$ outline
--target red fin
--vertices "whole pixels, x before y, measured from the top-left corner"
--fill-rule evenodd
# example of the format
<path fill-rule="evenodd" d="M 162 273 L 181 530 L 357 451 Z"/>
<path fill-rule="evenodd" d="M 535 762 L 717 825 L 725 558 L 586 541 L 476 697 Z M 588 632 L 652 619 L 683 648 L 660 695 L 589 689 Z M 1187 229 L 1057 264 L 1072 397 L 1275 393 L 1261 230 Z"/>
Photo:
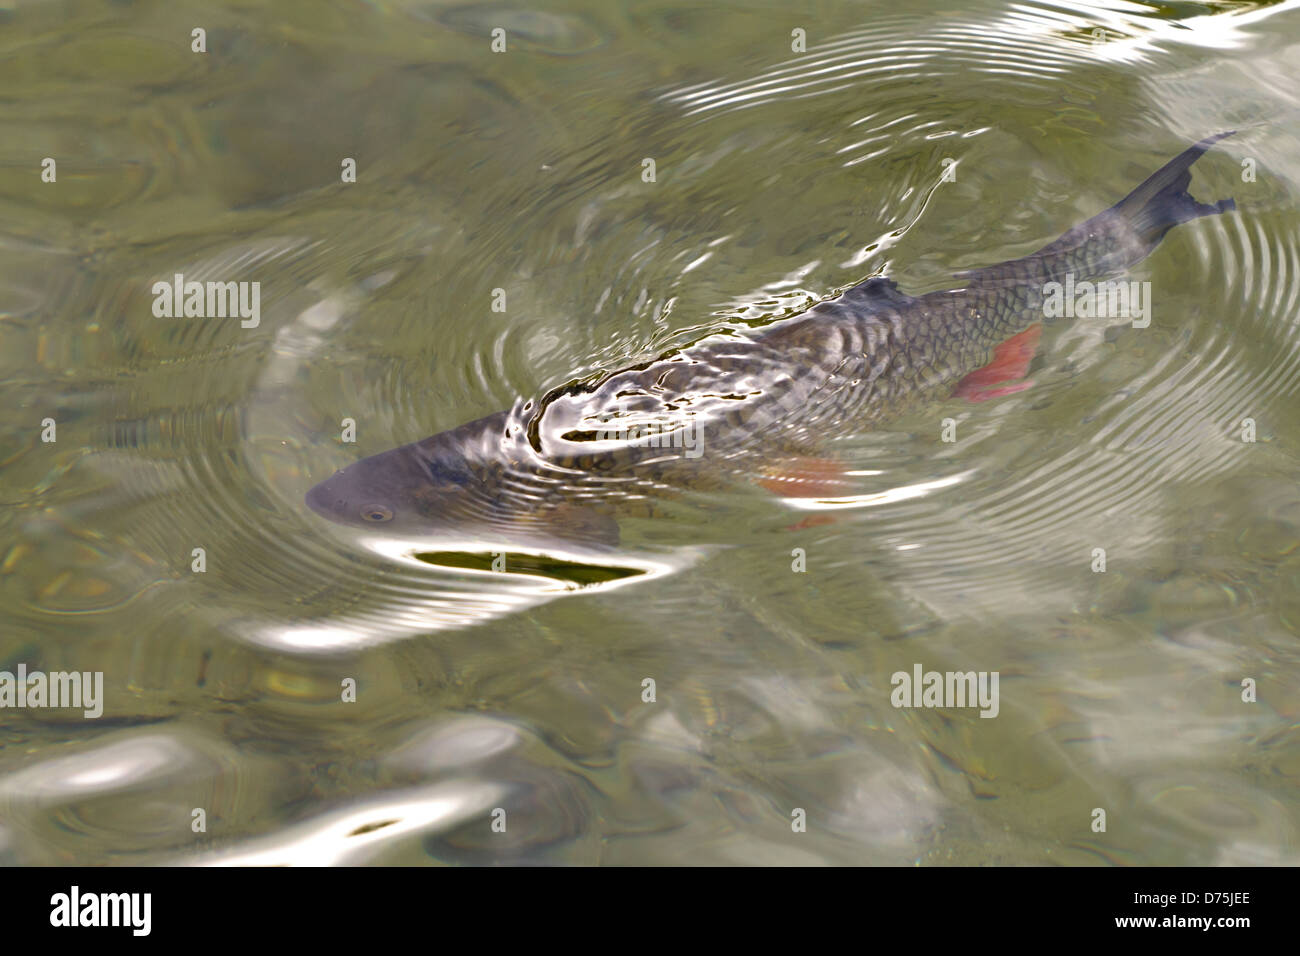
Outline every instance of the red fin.
<path fill-rule="evenodd" d="M 843 463 L 833 459 L 802 457 L 782 462 L 779 466 L 773 466 L 757 481 L 761 486 L 775 494 L 785 497 L 813 498 L 820 497 L 835 497 L 843 493 L 848 484 L 845 478 L 845 467 Z"/>
<path fill-rule="evenodd" d="M 836 497 L 844 493 L 849 484 L 845 476 L 846 468 L 842 462 L 832 459 L 809 457 L 798 457 L 769 468 L 758 482 L 765 489 L 783 497 L 811 498 Z M 836 519 L 830 515 L 821 514 L 809 516 L 784 530 L 792 531 L 830 524 Z"/>
<path fill-rule="evenodd" d="M 961 380 L 953 395 L 971 401 L 982 401 L 1017 392 L 1029 387 L 1034 383 L 1028 382 L 995 388 L 991 386 L 1021 378 L 1025 375 L 1037 349 L 1042 331 L 1041 323 L 1036 323 L 996 347 L 992 360 L 985 366 L 970 373 Z"/>
<path fill-rule="evenodd" d="M 786 526 L 785 531 L 793 531 L 804 530 L 813 527 L 829 525 L 837 521 L 834 516 L 822 514 L 810 516 L 792 525 Z"/>

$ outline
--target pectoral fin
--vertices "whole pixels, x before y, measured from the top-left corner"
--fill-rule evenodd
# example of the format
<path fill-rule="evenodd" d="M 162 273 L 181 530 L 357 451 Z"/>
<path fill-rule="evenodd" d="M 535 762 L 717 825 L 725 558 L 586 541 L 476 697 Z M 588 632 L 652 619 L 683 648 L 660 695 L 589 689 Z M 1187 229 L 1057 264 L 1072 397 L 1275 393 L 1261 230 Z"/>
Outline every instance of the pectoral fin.
<path fill-rule="evenodd" d="M 765 469 L 757 483 L 767 490 L 784 497 L 814 498 L 819 497 L 836 497 L 842 495 L 849 484 L 845 476 L 846 468 L 842 462 L 830 458 L 799 457 L 784 460 Z"/>
<path fill-rule="evenodd" d="M 767 490 L 783 497 L 810 498 L 823 498 L 843 496 L 849 484 L 844 463 L 833 459 L 812 457 L 798 457 L 784 460 L 766 469 L 757 483 Z M 813 514 L 793 525 L 787 526 L 785 530 L 797 530 L 829 524 L 835 520 L 833 516 L 825 514 Z"/>

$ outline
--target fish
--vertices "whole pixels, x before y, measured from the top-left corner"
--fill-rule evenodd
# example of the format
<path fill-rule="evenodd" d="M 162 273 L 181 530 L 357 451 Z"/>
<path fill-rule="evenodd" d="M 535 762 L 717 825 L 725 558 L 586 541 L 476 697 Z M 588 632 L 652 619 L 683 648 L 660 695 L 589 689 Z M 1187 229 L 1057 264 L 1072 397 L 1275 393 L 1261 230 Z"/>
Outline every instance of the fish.
<path fill-rule="evenodd" d="M 619 542 L 620 517 L 663 517 L 687 490 L 726 493 L 741 481 L 790 497 L 829 496 L 845 484 L 844 466 L 826 453 L 833 440 L 874 429 L 923 403 L 947 400 L 989 401 L 1021 390 L 1040 337 L 1051 284 L 1095 283 L 1120 277 L 1151 254 L 1170 230 L 1182 223 L 1235 210 L 1232 198 L 1201 204 L 1188 193 L 1192 165 L 1232 129 L 1195 142 L 1112 206 L 1029 255 L 955 275 L 957 287 L 911 296 L 887 276 L 873 275 L 802 311 L 757 330 L 724 329 L 638 364 L 568 382 L 537 398 L 519 399 L 510 408 L 352 463 L 308 490 L 305 501 L 311 510 L 337 524 L 393 536 L 611 547 Z"/>

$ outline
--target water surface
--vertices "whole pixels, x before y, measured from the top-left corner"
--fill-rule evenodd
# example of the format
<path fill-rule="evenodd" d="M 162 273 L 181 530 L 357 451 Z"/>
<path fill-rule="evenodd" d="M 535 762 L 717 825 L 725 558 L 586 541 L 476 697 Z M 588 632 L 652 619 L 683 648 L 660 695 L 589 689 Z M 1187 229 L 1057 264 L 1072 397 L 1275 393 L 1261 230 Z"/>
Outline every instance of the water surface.
<path fill-rule="evenodd" d="M 0 347 L 5 399 L 0 405 L 0 669 L 102 671 L 105 711 L 0 710 L 0 855 L 9 864 L 219 862 L 379 863 L 1296 864 L 1300 821 L 1300 448 L 1299 13 L 1296 3 L 815 3 L 808 6 L 559 0 L 529 6 L 430 2 L 19 2 L 0 13 Z M 305 491 L 343 465 L 719 331 L 762 327 L 872 274 L 889 274 L 911 295 L 951 286 L 952 273 L 1028 253 L 1111 204 L 1190 142 L 1226 128 L 1240 131 L 1194 167 L 1193 195 L 1236 198 L 1237 213 L 1180 226 L 1134 274 L 1154 295 L 1151 326 L 1091 319 L 1049 325 L 1027 390 L 992 402 L 930 405 L 831 448 L 852 484 L 830 500 L 783 499 L 753 486 L 695 496 L 678 516 L 625 520 L 618 549 L 593 557 L 540 546 L 493 571 L 490 539 L 417 547 L 332 526 L 303 505 Z M 1000 673 L 1000 712 L 892 707 L 890 675 L 924 669 Z M 155 317 L 153 282 L 185 279 L 260 282 L 260 320 Z M 191 52 L 194 26 L 205 26 L 207 53 Z"/>

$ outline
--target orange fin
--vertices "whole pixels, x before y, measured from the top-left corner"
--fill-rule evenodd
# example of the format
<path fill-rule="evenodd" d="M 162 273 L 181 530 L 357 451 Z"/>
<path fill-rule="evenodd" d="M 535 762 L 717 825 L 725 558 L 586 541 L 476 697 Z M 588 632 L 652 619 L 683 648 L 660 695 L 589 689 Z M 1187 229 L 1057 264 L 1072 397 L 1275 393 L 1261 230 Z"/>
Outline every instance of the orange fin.
<path fill-rule="evenodd" d="M 758 482 L 762 487 L 780 496 L 805 498 L 834 497 L 843 494 L 848 483 L 845 477 L 846 468 L 842 462 L 832 459 L 808 457 L 801 457 L 787 460 L 766 470 Z"/>
<path fill-rule="evenodd" d="M 846 468 L 843 463 L 834 459 L 810 457 L 795 457 L 768 468 L 757 482 L 765 489 L 783 497 L 810 498 L 835 497 L 842 495 L 849 484 L 846 478 Z M 785 527 L 788 532 L 830 524 L 835 520 L 834 516 L 823 514 L 811 515 L 792 525 Z"/>
<path fill-rule="evenodd" d="M 812 515 L 792 525 L 786 526 L 784 530 L 789 531 L 794 531 L 805 530 L 809 528 L 829 525 L 833 523 L 837 520 L 834 516 L 822 514 L 823 515 Z"/>
<path fill-rule="evenodd" d="M 1031 386 L 1033 382 L 1027 382 L 995 388 L 991 386 L 1021 378 L 1026 374 L 1036 352 L 1042 332 L 1041 323 L 1036 323 L 996 347 L 992 360 L 986 365 L 968 374 L 960 381 L 953 395 L 974 402 L 988 400 L 1023 390 Z"/>

